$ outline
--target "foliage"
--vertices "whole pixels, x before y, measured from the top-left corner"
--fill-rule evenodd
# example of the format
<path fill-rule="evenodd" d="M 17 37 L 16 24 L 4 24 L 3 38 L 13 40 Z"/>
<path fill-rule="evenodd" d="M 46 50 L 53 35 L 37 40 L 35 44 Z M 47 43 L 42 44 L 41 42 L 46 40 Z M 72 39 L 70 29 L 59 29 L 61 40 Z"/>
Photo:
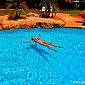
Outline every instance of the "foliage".
<path fill-rule="evenodd" d="M 5 10 L 0 10 L 0 15 L 4 15 L 8 14 L 12 15 L 10 14 L 13 13 L 13 9 L 7 9 Z M 40 11 L 40 10 L 35 9 L 31 9 L 29 10 L 25 10 L 25 12 L 26 14 L 30 12 L 38 13 L 39 15 Z M 24 15 L 23 10 L 24 9 L 18 9 L 18 13 L 21 13 L 19 14 Z"/>
<path fill-rule="evenodd" d="M 71 14 L 75 15 L 73 14 L 77 15 L 83 10 L 75 10 L 77 9 L 73 10 L 75 9 L 68 10 L 70 9 L 66 10 L 68 9 L 64 10 L 60 10 L 60 12 Z"/>
<path fill-rule="evenodd" d="M 18 8 L 22 8 L 24 13 L 25 13 L 24 9 L 25 10 L 29 9 L 25 2 L 22 2 L 22 0 L 19 0 L 17 4 L 17 2 L 18 1 L 14 0 L 12 3 L 7 6 L 7 9 L 14 7 L 15 9 L 12 11 L 14 12 L 9 15 L 9 19 L 16 19 L 20 18 L 20 11 L 19 13 Z"/>
<path fill-rule="evenodd" d="M 15 11 L 13 9 L 13 14 L 12 11 L 10 15 L 9 13 L 8 19 L 10 20 L 14 19 L 15 20 L 21 18 L 20 15 L 20 13 L 16 12 L 19 10 Z"/>
<path fill-rule="evenodd" d="M 56 0 L 42 0 L 41 3 L 41 4 L 48 3 L 46 4 L 53 3 L 51 4 L 55 3 L 56 6 L 58 4 Z"/>
<path fill-rule="evenodd" d="M 41 6 L 46 3 L 47 4 L 51 4 L 56 11 L 58 9 L 59 11 L 58 5 L 58 1 L 56 0 L 42 0 L 41 2 Z"/>

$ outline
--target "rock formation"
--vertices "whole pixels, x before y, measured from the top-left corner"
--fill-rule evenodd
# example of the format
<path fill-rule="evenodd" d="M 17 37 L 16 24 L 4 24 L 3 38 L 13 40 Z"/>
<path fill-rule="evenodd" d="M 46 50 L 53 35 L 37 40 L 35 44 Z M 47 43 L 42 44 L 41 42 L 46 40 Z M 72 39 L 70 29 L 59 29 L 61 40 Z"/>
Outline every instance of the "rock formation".
<path fill-rule="evenodd" d="M 84 9 L 81 13 L 80 11 L 80 15 L 84 20 L 85 18 L 85 11 Z"/>
<path fill-rule="evenodd" d="M 9 20 L 7 15 L 3 16 L 0 16 L 0 30 L 5 29 L 15 29 L 18 28 L 16 29 L 21 28 L 53 28 L 55 25 L 62 26 L 66 23 L 62 20 L 50 18 L 40 18 L 38 14 L 30 12 L 30 14 L 29 12 L 26 16 L 26 19 L 21 19 L 13 20 Z"/>

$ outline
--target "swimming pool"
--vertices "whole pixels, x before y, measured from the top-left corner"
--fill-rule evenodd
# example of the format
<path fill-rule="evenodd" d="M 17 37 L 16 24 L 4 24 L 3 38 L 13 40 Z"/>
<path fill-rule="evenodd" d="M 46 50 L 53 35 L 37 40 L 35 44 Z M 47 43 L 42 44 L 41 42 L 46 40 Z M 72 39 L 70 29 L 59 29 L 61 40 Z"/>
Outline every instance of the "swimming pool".
<path fill-rule="evenodd" d="M 32 29 L 26 29 L 8 30 L 4 30 L 0 31 L 0 85 L 66 85 L 85 84 L 85 29 L 62 28 L 50 29 L 39 29 L 34 28 Z M 63 46 L 63 48 L 61 48 L 51 47 L 57 50 L 57 52 L 55 52 L 39 44 L 32 42 L 31 43 L 21 42 L 23 40 L 30 40 L 31 37 L 37 37 L 39 33 L 40 35 L 41 33 L 41 39 L 44 40 L 51 42 L 60 46 Z"/>

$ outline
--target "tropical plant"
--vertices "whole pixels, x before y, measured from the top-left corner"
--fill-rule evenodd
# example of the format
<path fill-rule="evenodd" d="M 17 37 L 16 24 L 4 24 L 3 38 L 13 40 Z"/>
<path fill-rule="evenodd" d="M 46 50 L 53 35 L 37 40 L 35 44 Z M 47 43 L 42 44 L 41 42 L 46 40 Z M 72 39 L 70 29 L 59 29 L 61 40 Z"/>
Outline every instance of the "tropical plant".
<path fill-rule="evenodd" d="M 51 3 L 55 3 L 57 7 L 58 2 L 56 1 L 58 0 L 42 0 L 41 3 L 42 4 L 47 3 L 47 4 Z"/>
<path fill-rule="evenodd" d="M 52 12 L 52 18 L 54 13 L 55 13 L 55 10 L 59 10 L 58 6 L 58 2 L 55 0 L 42 0 L 41 3 L 42 8 L 44 4 L 45 8 L 45 10 L 46 10 L 44 15 L 46 16 L 44 17 L 50 17 L 50 12 Z"/>
<path fill-rule="evenodd" d="M 13 9 L 13 13 L 12 11 L 8 18 L 11 19 L 16 19 L 21 18 L 20 15 L 19 7 L 20 8 L 21 8 L 25 14 L 25 11 L 23 10 L 28 10 L 29 8 L 26 4 L 26 3 L 21 0 L 16 1 L 17 0 L 13 0 L 15 1 L 12 1 L 12 3 L 7 6 L 6 9 L 14 8 Z"/>

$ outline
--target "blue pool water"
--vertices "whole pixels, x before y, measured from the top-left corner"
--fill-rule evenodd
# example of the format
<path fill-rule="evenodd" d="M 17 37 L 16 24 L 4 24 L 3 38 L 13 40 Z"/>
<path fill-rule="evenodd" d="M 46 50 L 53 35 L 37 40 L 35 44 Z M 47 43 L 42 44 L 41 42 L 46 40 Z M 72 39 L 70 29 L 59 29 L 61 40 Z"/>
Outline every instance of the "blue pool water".
<path fill-rule="evenodd" d="M 26 29 L 8 30 L 4 30 L 0 31 L 0 85 L 78 85 L 85 84 L 85 29 L 76 29 L 66 28 L 48 29 L 39 29 L 34 28 L 32 29 Z M 40 35 L 41 33 L 41 39 L 46 41 L 51 42 L 60 46 L 63 46 L 63 48 L 61 48 L 51 47 L 56 50 L 58 51 L 56 52 L 55 52 L 39 44 L 32 42 L 29 43 L 25 42 L 20 42 L 23 40 L 30 40 L 31 37 L 37 37 L 39 33 Z"/>

